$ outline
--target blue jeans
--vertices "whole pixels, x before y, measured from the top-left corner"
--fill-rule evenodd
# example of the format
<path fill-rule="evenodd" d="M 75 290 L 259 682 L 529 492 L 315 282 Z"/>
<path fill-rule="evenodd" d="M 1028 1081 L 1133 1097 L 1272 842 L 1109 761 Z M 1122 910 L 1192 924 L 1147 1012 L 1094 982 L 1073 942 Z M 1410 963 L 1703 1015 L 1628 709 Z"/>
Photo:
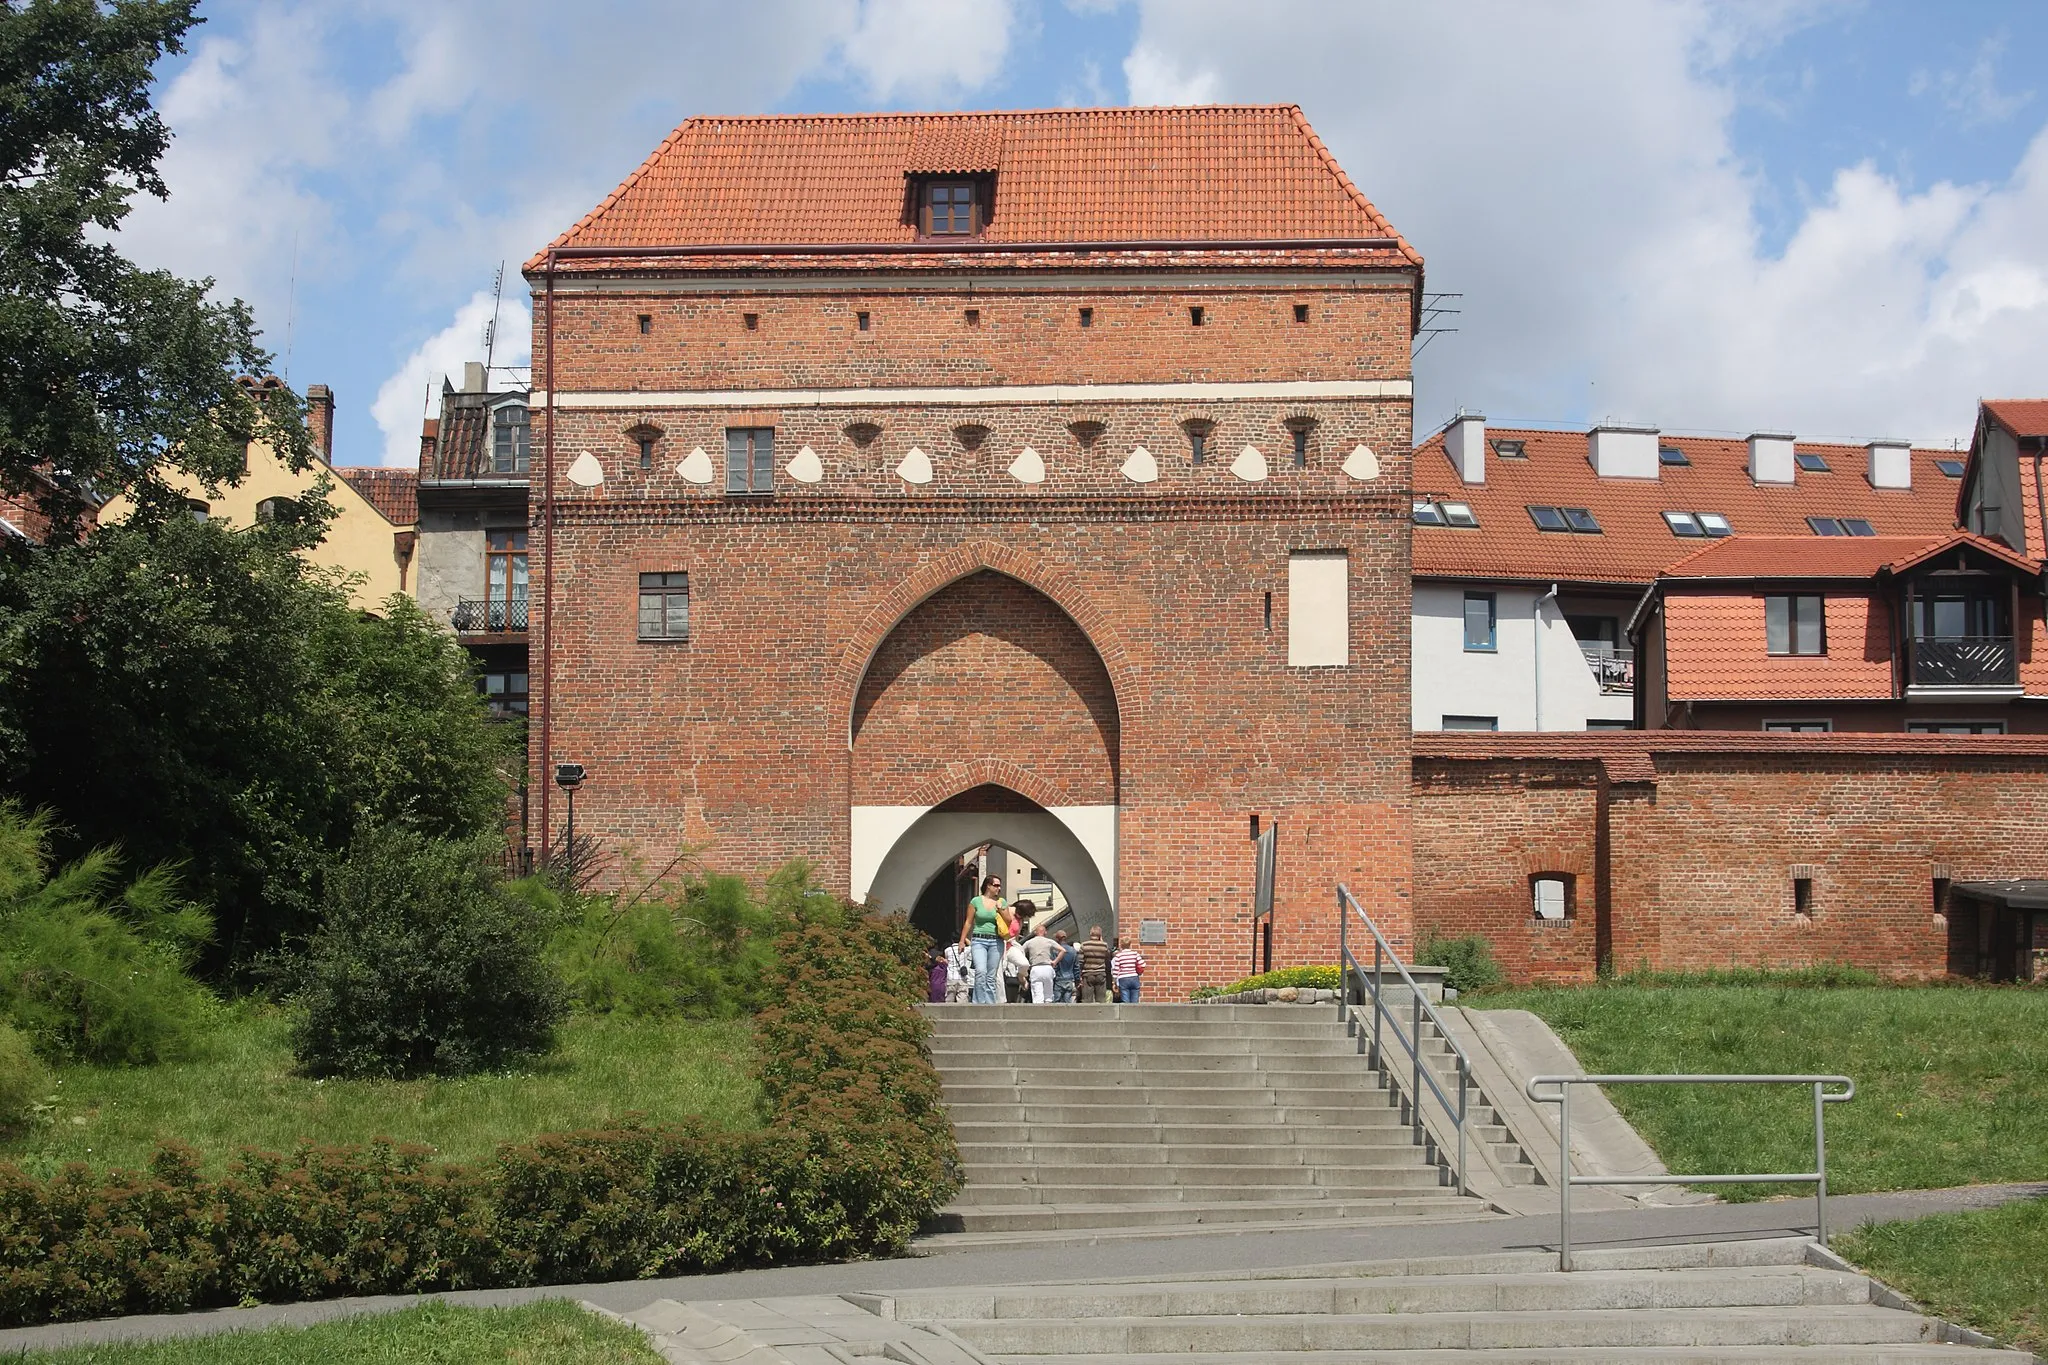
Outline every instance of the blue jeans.
<path fill-rule="evenodd" d="M 1140 978 L 1135 975 L 1117 978 L 1118 998 L 1120 1003 L 1138 1003 L 1140 995 Z"/>
<path fill-rule="evenodd" d="M 1057 1003 L 1075 1003 L 1077 998 L 1078 979 L 1074 977 L 1055 977 L 1055 999 Z"/>
<path fill-rule="evenodd" d="M 1003 949 L 1000 938 L 993 935 L 975 935 L 969 940 L 973 969 L 973 983 L 970 994 L 970 1003 L 991 1004 L 1000 1002 L 999 976 Z"/>

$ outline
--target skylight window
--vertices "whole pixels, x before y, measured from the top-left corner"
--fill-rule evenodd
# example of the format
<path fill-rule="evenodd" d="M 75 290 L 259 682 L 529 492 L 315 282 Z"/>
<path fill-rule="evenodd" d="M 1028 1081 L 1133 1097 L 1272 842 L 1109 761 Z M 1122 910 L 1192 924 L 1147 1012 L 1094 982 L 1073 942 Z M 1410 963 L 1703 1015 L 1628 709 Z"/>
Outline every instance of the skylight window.
<path fill-rule="evenodd" d="M 1676 536 L 1685 537 L 1702 537 L 1705 533 L 1693 513 L 1680 511 L 1664 511 L 1662 515 L 1672 533 Z"/>
<path fill-rule="evenodd" d="M 1506 459 L 1526 459 L 1525 442 L 1520 439 L 1498 439 L 1490 442 L 1492 449 L 1498 457 Z"/>
<path fill-rule="evenodd" d="M 1695 518 L 1705 535 L 1716 538 L 1732 535 L 1732 527 L 1725 515 L 1714 513 L 1696 513 Z"/>
<path fill-rule="evenodd" d="M 1674 446 L 1664 445 L 1659 447 L 1658 456 L 1660 465 L 1673 466 L 1686 466 L 1690 464 L 1690 460 L 1683 450 Z"/>
<path fill-rule="evenodd" d="M 1446 502 L 1439 505 L 1446 525 L 1457 527 L 1477 527 L 1479 523 L 1470 505 L 1462 502 Z"/>
<path fill-rule="evenodd" d="M 1412 521 L 1418 525 L 1440 526 L 1445 524 L 1440 509 L 1430 501 L 1418 500 L 1413 503 L 1412 512 Z"/>
<path fill-rule="evenodd" d="M 1849 536 L 1864 537 L 1875 536 L 1876 532 L 1868 520 L 1857 518 L 1844 518 L 1839 520 L 1844 532 Z"/>
<path fill-rule="evenodd" d="M 1806 519 L 1814 534 L 1822 536 L 1841 536 L 1849 534 L 1839 519 L 1827 517 L 1810 517 Z"/>
<path fill-rule="evenodd" d="M 1934 463 L 1939 471 L 1946 476 L 1953 478 L 1962 478 L 1966 469 L 1965 461 L 1956 459 L 1937 459 Z"/>
<path fill-rule="evenodd" d="M 1589 509 L 1568 507 L 1560 509 L 1573 532 L 1592 534 L 1601 534 L 1601 529 L 1596 519 Z"/>
<path fill-rule="evenodd" d="M 1829 472 L 1830 468 L 1825 459 L 1817 453 L 1809 451 L 1797 451 L 1794 458 L 1799 469 L 1810 472 Z"/>
<path fill-rule="evenodd" d="M 1554 506 L 1529 505 L 1527 510 L 1536 526 L 1541 530 L 1555 532 L 1568 532 L 1570 528 L 1562 512 Z"/>

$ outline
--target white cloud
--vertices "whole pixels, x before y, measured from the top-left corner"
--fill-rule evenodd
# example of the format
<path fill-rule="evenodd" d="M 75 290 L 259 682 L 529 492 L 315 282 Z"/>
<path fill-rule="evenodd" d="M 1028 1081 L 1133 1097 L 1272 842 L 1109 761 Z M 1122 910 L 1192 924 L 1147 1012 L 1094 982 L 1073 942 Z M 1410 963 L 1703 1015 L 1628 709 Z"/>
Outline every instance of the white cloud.
<path fill-rule="evenodd" d="M 878 99 L 944 100 L 985 86 L 997 75 L 1008 52 L 1016 17 L 1009 0 L 864 0 L 853 28 L 842 40 L 841 49 L 846 61 Z"/>
<path fill-rule="evenodd" d="M 1612 415 L 1657 420 L 1668 427 L 1741 431 L 1784 424 L 1810 435 L 1947 437 L 1967 433 L 1978 394 L 2038 392 L 2048 329 L 2048 131 L 2004 183 L 1911 190 L 1869 166 L 1845 167 L 1776 254 L 1762 246 L 1756 208 L 1764 188 L 1728 139 L 1736 98 L 1722 61 L 1819 11 L 1794 6 L 1762 13 L 1762 25 L 1695 3 L 1531 6 L 1512 0 L 1457 6 L 1266 4 L 1255 13 L 1223 0 L 1152 0 L 1127 65 L 1133 99 L 1298 100 L 1357 183 L 1428 258 L 1428 287 L 1465 293 L 1459 334 L 1438 339 L 1418 361 L 1418 427 L 1465 405 L 1508 417 L 1573 421 Z"/>
<path fill-rule="evenodd" d="M 1997 60 L 2003 49 L 2003 42 L 1994 36 L 1980 45 L 1976 58 L 1966 70 L 1949 69 L 1936 73 L 1917 69 L 1909 79 L 1908 94 L 1917 97 L 1932 94 L 1949 110 L 1961 116 L 1961 122 L 1967 127 L 2001 123 L 2013 117 L 2033 99 L 2033 91 L 2006 94 L 1997 89 Z"/>
<path fill-rule="evenodd" d="M 444 381 L 460 382 L 464 364 L 484 358 L 483 334 L 494 313 L 492 292 L 483 289 L 458 308 L 448 326 L 425 341 L 383 382 L 370 408 L 383 437 L 383 464 L 410 465 L 418 458 L 422 417 L 438 414 L 440 390 Z M 497 344 L 493 353 L 492 388 L 511 387 L 515 377 L 497 367 L 525 368 L 530 356 L 531 317 L 524 299 L 507 296 L 497 314 Z"/>

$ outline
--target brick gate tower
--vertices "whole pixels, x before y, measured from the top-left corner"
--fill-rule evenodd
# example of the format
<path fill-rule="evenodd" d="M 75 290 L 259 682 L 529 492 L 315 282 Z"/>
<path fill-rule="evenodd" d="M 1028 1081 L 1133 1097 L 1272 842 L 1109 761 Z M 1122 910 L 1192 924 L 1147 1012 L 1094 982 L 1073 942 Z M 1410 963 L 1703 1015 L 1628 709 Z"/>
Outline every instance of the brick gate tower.
<path fill-rule="evenodd" d="M 1248 959 L 1255 828 L 1280 822 L 1276 962 L 1332 961 L 1337 880 L 1405 936 L 1408 913 L 1410 351 L 1423 263 L 1339 168 L 1297 108 L 1280 106 L 687 120 L 617 190 L 525 266 L 534 295 L 537 616 L 532 751 L 546 837 L 559 839 L 564 811 L 545 776 L 556 761 L 585 764 L 577 831 L 657 866 L 687 841 L 715 868 L 755 875 L 802 856 L 829 886 L 904 908 L 965 849 L 990 840 L 1022 852 L 1060 882 L 1082 923 L 1151 928 L 1149 992 L 1238 976 Z"/>

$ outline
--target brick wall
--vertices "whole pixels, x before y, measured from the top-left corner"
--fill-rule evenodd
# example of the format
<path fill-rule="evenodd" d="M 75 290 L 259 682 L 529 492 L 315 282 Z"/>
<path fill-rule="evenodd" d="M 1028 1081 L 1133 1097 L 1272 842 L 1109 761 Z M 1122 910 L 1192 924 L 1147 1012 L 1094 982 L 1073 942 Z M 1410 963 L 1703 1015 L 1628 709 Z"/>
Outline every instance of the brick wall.
<path fill-rule="evenodd" d="M 1609 951 L 1617 967 L 1677 970 L 1845 962 L 1908 978 L 1939 975 L 1949 967 L 1949 927 L 1932 897 L 1937 867 L 1953 880 L 2048 876 L 2048 853 L 2038 839 L 2039 813 L 2048 797 L 2048 742 L 2032 736 L 1642 735 L 1418 735 L 1414 763 L 1415 921 L 1446 934 L 1485 933 L 1511 976 L 1521 979 L 1583 979 Z M 1577 892 L 1574 918 L 1562 924 L 1535 922 L 1528 882 L 1538 871 L 1573 874 Z M 1793 866 L 1804 865 L 1813 879 L 1811 915 L 1794 912 Z"/>

